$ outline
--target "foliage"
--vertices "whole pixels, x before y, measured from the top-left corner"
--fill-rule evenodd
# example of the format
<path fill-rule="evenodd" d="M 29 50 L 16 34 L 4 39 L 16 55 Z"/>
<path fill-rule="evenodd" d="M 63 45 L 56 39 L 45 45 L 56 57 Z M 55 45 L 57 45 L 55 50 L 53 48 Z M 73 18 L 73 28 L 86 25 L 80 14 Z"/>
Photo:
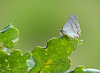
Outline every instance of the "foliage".
<path fill-rule="evenodd" d="M 21 51 L 19 50 L 15 50 L 9 55 L 8 55 L 4 52 L 1 50 L 0 51 L 0 73 L 28 73 L 28 68 L 26 60 L 28 60 L 30 57 L 30 53 L 28 52 L 22 56 L 21 53 Z"/>
<path fill-rule="evenodd" d="M 14 39 L 18 38 L 19 32 L 16 28 L 11 25 L 9 25 L 7 26 L 1 31 L 0 32 L 0 42 L 3 43 L 0 48 L 1 48 L 0 53 L 0 73 L 100 73 L 100 70 L 92 69 L 84 69 L 84 66 L 79 66 L 73 70 L 72 71 L 68 71 L 69 67 L 70 69 L 71 64 L 71 60 L 69 58 L 70 54 L 76 49 L 78 45 L 82 44 L 82 41 L 80 41 L 77 39 L 72 39 L 66 35 L 59 38 L 54 38 L 49 40 L 47 44 L 46 48 L 43 48 L 39 46 L 35 47 L 33 51 L 32 52 L 32 57 L 34 61 L 30 60 L 31 53 L 29 52 L 28 52 L 23 55 L 22 54 L 20 50 L 15 50 L 11 53 L 9 54 L 7 53 L 3 50 L 2 50 L 4 46 L 9 49 L 9 48 L 13 48 L 14 46 Z"/>
<path fill-rule="evenodd" d="M 69 40 L 71 39 L 67 36 L 64 36 L 60 38 L 54 38 L 49 41 L 46 48 L 45 49 L 40 47 L 38 47 L 34 48 L 33 53 L 32 51 L 32 56 L 35 61 L 36 65 L 37 66 L 33 67 L 31 71 L 35 73 L 41 72 L 42 73 L 46 73 L 59 72 L 63 72 L 69 69 L 70 65 L 70 61 L 69 56 L 75 49 L 78 45 L 78 41 L 77 39 Z"/>
<path fill-rule="evenodd" d="M 14 40 L 18 37 L 19 33 L 20 32 L 16 29 L 18 28 L 13 27 L 13 25 L 9 24 L 9 25 L 5 27 L 1 32 L 0 30 L 0 42 L 4 43 L 1 45 L 1 47 L 4 46 L 8 48 L 9 49 L 10 48 L 14 48 Z"/>

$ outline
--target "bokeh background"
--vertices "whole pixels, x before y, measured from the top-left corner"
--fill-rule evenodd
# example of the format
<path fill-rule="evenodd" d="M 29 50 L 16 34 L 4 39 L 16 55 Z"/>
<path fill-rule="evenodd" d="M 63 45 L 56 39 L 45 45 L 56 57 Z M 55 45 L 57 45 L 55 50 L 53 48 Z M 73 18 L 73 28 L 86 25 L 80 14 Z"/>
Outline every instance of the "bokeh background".
<path fill-rule="evenodd" d="M 81 28 L 81 35 L 79 39 L 83 39 L 84 40 L 82 45 L 78 46 L 78 48 L 72 53 L 70 57 L 72 61 L 72 65 L 70 69 L 72 69 L 78 66 L 79 65 L 85 65 L 86 68 L 93 68 L 100 69 L 100 0 L 47 0 L 49 1 L 43 0 L 0 0 L 0 29 L 4 28 L 4 27 L 10 23 L 14 24 L 14 26 L 18 28 L 20 32 L 20 39 L 18 43 L 16 44 L 15 48 L 20 49 L 21 49 L 24 54 L 27 51 L 31 51 L 33 50 L 35 46 L 42 46 L 42 47 L 46 46 L 47 41 L 52 38 L 55 37 L 60 37 L 60 30 L 63 26 L 69 17 L 74 13 L 78 16 L 78 20 Z"/>

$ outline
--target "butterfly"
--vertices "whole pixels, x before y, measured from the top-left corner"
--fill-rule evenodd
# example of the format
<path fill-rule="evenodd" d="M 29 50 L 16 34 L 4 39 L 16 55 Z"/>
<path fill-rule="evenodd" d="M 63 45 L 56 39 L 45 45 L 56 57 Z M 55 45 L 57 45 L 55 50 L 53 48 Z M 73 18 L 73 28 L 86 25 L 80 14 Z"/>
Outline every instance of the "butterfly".
<path fill-rule="evenodd" d="M 60 31 L 61 31 L 62 35 L 67 35 L 72 38 L 79 38 L 79 36 L 81 32 L 81 31 L 77 18 L 76 14 L 73 14 L 73 15 L 69 17 L 69 18 Z"/>

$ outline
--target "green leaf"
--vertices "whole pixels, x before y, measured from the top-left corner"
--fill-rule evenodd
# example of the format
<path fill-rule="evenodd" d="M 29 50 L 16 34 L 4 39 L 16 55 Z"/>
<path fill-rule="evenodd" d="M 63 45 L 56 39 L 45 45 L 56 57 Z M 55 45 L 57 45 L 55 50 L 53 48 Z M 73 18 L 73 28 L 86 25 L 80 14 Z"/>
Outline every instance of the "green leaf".
<path fill-rule="evenodd" d="M 23 56 L 21 55 L 21 51 L 19 50 L 15 50 L 9 55 L 8 55 L 4 52 L 1 50 L 0 51 L 0 73 L 28 73 L 28 70 L 27 61 L 25 60 L 29 59 L 29 52 L 27 53 Z"/>
<path fill-rule="evenodd" d="M 79 41 L 76 39 L 71 39 L 67 36 L 64 36 L 60 38 L 54 38 L 50 40 L 47 44 L 47 47 L 45 49 L 38 46 L 39 47 L 35 47 L 32 53 L 32 56 L 35 62 L 35 66 L 32 68 L 31 73 L 40 73 L 38 72 L 43 73 L 54 73 L 52 72 L 56 73 L 59 72 L 61 73 L 69 69 L 70 65 L 70 61 L 69 57 L 72 52 L 77 48 L 78 44 Z"/>
<path fill-rule="evenodd" d="M 81 65 L 77 67 L 74 71 L 74 73 L 84 73 L 83 68 L 85 68 L 85 67 Z"/>
<path fill-rule="evenodd" d="M 3 46 L 6 46 L 8 48 L 13 48 L 14 46 L 14 44 L 12 40 L 5 40 L 7 41 L 3 41 Z"/>
<path fill-rule="evenodd" d="M 3 33 L 8 30 L 12 27 L 14 27 L 10 24 L 8 25 L 1 31 L 0 32 L 1 33 Z"/>
<path fill-rule="evenodd" d="M 26 60 L 29 59 L 30 59 L 31 54 L 32 53 L 28 52 L 23 55 L 23 56 Z"/>
<path fill-rule="evenodd" d="M 11 28 L 5 32 L 0 34 L 0 39 L 3 40 L 12 40 L 16 38 L 19 34 L 19 30 L 18 32 L 17 28 L 13 28 L 15 27 Z"/>
<path fill-rule="evenodd" d="M 14 39 L 16 39 L 19 35 L 19 30 L 18 32 L 17 28 L 10 26 L 6 26 L 0 34 L 0 42 L 2 42 L 4 44 L 2 45 L 8 48 L 13 48 L 14 46 L 14 41 L 13 43 Z"/>

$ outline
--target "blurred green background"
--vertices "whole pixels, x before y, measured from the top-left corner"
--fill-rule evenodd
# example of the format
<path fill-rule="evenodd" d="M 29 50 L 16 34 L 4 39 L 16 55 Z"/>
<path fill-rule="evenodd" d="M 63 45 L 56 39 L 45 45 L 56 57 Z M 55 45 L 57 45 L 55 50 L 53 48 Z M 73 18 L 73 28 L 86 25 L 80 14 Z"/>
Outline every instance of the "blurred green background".
<path fill-rule="evenodd" d="M 70 57 L 72 61 L 72 65 L 70 69 L 72 69 L 79 65 L 85 65 L 86 68 L 95 68 L 100 69 L 100 0 L 54 0 L 47 1 L 43 0 L 0 0 L 0 29 L 4 28 L 4 27 L 10 23 L 14 24 L 14 26 L 18 28 L 20 32 L 20 39 L 15 48 L 20 49 L 24 52 L 23 53 L 27 51 L 31 51 L 33 50 L 35 46 L 40 46 L 44 47 L 49 39 L 55 37 L 60 37 L 60 28 L 63 27 L 63 26 L 69 17 L 74 13 L 78 16 L 78 20 L 80 24 L 81 30 L 81 35 L 79 39 L 83 39 L 84 40 L 82 45 L 77 48 L 74 53 L 72 53 Z"/>

